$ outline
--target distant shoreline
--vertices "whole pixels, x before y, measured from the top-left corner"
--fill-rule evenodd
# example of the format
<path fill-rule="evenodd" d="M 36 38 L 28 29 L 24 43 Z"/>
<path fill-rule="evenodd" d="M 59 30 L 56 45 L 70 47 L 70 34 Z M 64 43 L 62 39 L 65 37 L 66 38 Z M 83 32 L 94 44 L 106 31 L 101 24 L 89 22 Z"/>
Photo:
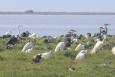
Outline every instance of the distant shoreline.
<path fill-rule="evenodd" d="M 30 11 L 32 12 L 0 12 L 0 15 L 115 15 L 115 12 L 36 12 Z"/>

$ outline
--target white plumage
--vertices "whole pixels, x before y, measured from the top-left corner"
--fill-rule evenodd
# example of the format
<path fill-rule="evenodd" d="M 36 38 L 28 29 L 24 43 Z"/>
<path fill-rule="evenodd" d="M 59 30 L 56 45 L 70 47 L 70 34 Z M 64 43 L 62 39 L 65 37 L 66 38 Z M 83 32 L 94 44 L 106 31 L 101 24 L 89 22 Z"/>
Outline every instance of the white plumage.
<path fill-rule="evenodd" d="M 115 45 L 112 49 L 112 54 L 114 54 L 115 56 Z"/>
<path fill-rule="evenodd" d="M 46 59 L 50 58 L 51 55 L 51 51 L 48 51 L 44 53 L 41 53 L 41 57 L 44 59 Z"/>
<path fill-rule="evenodd" d="M 55 52 L 59 52 L 64 50 L 65 44 L 64 42 L 59 42 L 56 47 L 55 50 Z"/>
<path fill-rule="evenodd" d="M 75 59 L 76 61 L 84 59 L 87 53 L 87 50 L 81 50 L 77 55 Z"/>
<path fill-rule="evenodd" d="M 104 34 L 103 37 L 105 39 L 107 39 L 107 35 Z"/>
<path fill-rule="evenodd" d="M 5 35 L 11 35 L 11 32 L 6 32 Z"/>
<path fill-rule="evenodd" d="M 32 43 L 33 42 L 29 42 L 26 44 L 25 45 L 22 50 L 22 52 L 24 52 L 28 53 L 32 51 L 32 46 L 33 48 Z"/>
<path fill-rule="evenodd" d="M 32 50 L 32 48 L 31 48 L 27 50 L 26 49 L 26 53 L 30 53 Z"/>
<path fill-rule="evenodd" d="M 85 38 L 88 39 L 89 39 L 89 37 L 86 33 Z"/>
<path fill-rule="evenodd" d="M 77 43 L 78 43 L 78 39 L 75 38 L 73 39 L 72 40 L 74 44 Z"/>
<path fill-rule="evenodd" d="M 80 51 L 84 49 L 84 45 L 80 44 L 79 43 L 75 49 L 75 51 Z"/>
<path fill-rule="evenodd" d="M 33 38 L 33 39 L 37 38 L 37 35 L 35 33 L 31 33 L 33 34 L 29 35 L 29 38 Z"/>
<path fill-rule="evenodd" d="M 92 48 L 91 54 L 95 54 L 102 46 L 103 45 L 103 41 L 97 41 L 96 45 L 95 43 L 93 50 Z"/>

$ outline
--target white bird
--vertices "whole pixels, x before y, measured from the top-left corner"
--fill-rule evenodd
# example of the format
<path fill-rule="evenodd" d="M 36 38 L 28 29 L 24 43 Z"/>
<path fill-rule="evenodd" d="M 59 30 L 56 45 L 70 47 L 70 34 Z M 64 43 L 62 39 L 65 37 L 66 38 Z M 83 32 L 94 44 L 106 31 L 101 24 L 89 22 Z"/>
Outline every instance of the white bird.
<path fill-rule="evenodd" d="M 55 50 L 55 52 L 58 52 L 63 51 L 65 47 L 65 43 L 63 42 L 59 42 L 56 47 Z"/>
<path fill-rule="evenodd" d="M 104 40 L 102 41 L 98 40 L 94 46 L 94 47 L 90 53 L 93 54 L 98 53 L 96 52 L 100 50 L 99 49 L 103 46 Z"/>
<path fill-rule="evenodd" d="M 37 35 L 35 33 L 31 33 L 33 34 L 29 35 L 29 38 L 33 38 L 33 39 L 37 38 Z"/>
<path fill-rule="evenodd" d="M 103 36 L 104 39 L 107 39 L 107 35 L 105 33 Z"/>
<path fill-rule="evenodd" d="M 84 49 L 85 48 L 84 45 L 80 44 L 79 43 L 75 49 L 75 51 L 80 51 Z"/>
<path fill-rule="evenodd" d="M 114 54 L 115 56 L 115 45 L 112 49 L 112 54 Z"/>
<path fill-rule="evenodd" d="M 78 43 L 78 39 L 74 38 L 73 40 L 72 38 L 72 42 L 75 44 Z"/>
<path fill-rule="evenodd" d="M 23 46 L 22 52 L 30 53 L 32 51 L 33 45 L 32 47 L 32 42 L 27 42 L 29 43 L 25 44 L 24 48 Z"/>
<path fill-rule="evenodd" d="M 85 58 L 86 54 L 87 54 L 87 50 L 81 50 L 77 55 L 75 59 L 76 61 L 80 60 L 79 61 Z"/>
<path fill-rule="evenodd" d="M 11 35 L 11 32 L 6 32 L 5 35 Z"/>
<path fill-rule="evenodd" d="M 88 39 L 89 39 L 89 37 L 86 33 L 85 38 Z"/>
<path fill-rule="evenodd" d="M 46 59 L 50 58 L 51 55 L 51 51 L 48 51 L 44 53 L 41 53 L 41 57 L 44 59 Z"/>

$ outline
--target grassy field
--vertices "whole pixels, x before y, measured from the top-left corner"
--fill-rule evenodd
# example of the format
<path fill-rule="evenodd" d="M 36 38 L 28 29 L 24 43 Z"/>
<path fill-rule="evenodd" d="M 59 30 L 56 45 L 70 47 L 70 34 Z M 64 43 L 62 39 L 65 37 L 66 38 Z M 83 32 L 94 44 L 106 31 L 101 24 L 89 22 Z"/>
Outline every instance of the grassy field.
<path fill-rule="evenodd" d="M 20 52 L 23 47 L 26 42 L 27 44 L 28 39 L 21 41 L 13 47 L 9 49 L 5 49 L 5 45 L 4 44 L 6 39 L 0 38 L 0 77 L 115 77 L 115 55 L 112 55 L 111 50 L 111 49 L 115 44 L 115 38 L 109 37 L 104 44 L 102 49 L 101 49 L 99 53 L 92 55 L 90 55 L 88 54 L 85 59 L 79 62 L 75 63 L 75 60 L 74 60 L 77 53 L 74 50 L 77 45 L 72 45 L 69 50 L 65 50 L 61 53 L 54 53 L 55 45 L 56 47 L 57 42 L 54 38 L 54 41 L 53 42 L 48 44 L 44 44 L 42 39 L 40 38 L 38 38 L 34 40 L 31 41 L 33 41 L 33 45 L 34 47 L 32 53 L 27 54 L 23 53 L 20 53 Z M 50 47 L 52 48 L 52 56 L 48 59 L 44 60 L 43 58 L 38 64 L 32 64 L 32 57 L 37 54 L 41 52 L 45 52 L 49 46 Z M 94 44 L 95 43 L 90 40 L 84 39 L 86 38 L 83 38 L 79 40 L 79 42 L 83 42 L 85 45 L 87 41 L 89 41 L 89 44 L 85 46 L 89 53 L 90 52 Z M 75 71 L 70 71 L 69 68 L 70 66 L 75 68 Z M 101 66 L 104 64 L 106 64 L 106 66 Z"/>

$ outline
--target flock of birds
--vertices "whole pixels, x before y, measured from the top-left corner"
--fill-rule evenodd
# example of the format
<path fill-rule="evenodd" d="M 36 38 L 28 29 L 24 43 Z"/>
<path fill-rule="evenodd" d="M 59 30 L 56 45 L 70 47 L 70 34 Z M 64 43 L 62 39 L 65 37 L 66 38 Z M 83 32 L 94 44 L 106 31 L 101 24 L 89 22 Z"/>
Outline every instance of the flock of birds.
<path fill-rule="evenodd" d="M 85 45 L 84 45 L 80 43 L 76 46 L 75 51 L 78 52 L 78 53 L 75 58 L 75 61 L 78 61 L 84 59 L 88 53 L 90 53 L 92 55 L 98 53 L 100 49 L 101 49 L 103 45 L 106 40 L 107 36 L 107 28 L 105 24 L 105 28 L 101 28 L 103 27 L 99 28 L 103 30 L 100 30 L 100 32 L 96 34 L 95 38 L 96 40 L 96 42 L 94 46 L 91 51 L 92 52 L 89 52 L 85 49 Z M 61 53 L 62 52 L 70 46 L 70 44 L 75 43 L 77 42 L 78 44 L 78 39 L 77 38 L 73 38 L 74 32 L 70 31 L 72 32 L 69 32 L 69 34 L 65 35 L 65 41 L 62 41 L 57 44 L 54 51 L 56 53 Z M 39 63 L 41 59 L 46 59 L 50 58 L 51 54 L 52 56 L 51 52 L 52 53 L 51 49 L 48 49 L 48 51 L 44 53 L 40 53 L 34 56 L 33 55 L 32 61 L 35 63 Z M 30 53 L 31 53 L 32 49 L 33 51 L 33 46 L 31 41 L 29 41 L 29 42 L 25 44 L 21 52 Z M 115 45 L 112 49 L 112 54 L 114 54 L 115 56 Z M 32 34 L 28 37 L 34 38 L 37 36 L 34 34 Z M 90 33 L 88 33 L 86 38 L 87 38 L 91 37 Z"/>

